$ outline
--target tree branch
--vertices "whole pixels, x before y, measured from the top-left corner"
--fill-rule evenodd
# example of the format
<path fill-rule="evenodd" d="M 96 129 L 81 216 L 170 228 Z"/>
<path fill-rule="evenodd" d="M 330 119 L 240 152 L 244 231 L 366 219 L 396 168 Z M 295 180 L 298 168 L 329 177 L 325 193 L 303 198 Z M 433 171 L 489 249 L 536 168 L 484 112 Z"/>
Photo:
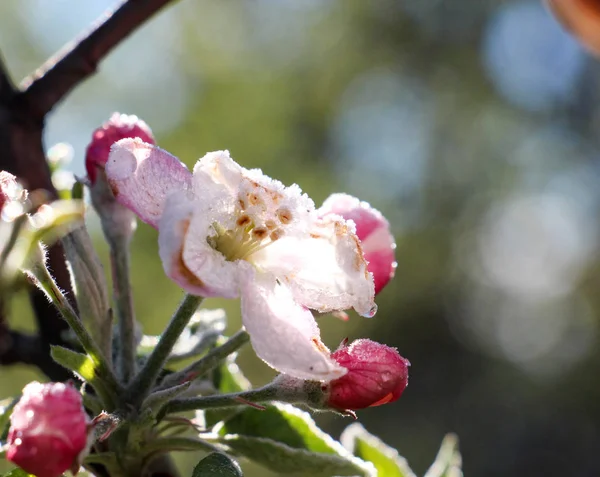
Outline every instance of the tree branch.
<path fill-rule="evenodd" d="M 28 335 L 6 328 L 2 326 L 0 330 L 0 365 L 25 364 L 34 365 L 50 378 L 52 381 L 64 381 L 72 377 L 71 373 L 49 358 L 49 344 L 45 342 L 37 335 Z"/>
<path fill-rule="evenodd" d="M 22 83 L 22 97 L 30 114 L 36 119 L 41 119 L 77 85 L 95 72 L 100 61 L 115 47 L 154 14 L 172 0 L 129 0 L 121 3 L 114 11 L 104 14 L 101 18 L 82 39 L 76 39 L 68 44 Z"/>
<path fill-rule="evenodd" d="M 3 60 L 2 54 L 0 52 L 0 101 L 6 101 L 13 96 L 14 92 L 14 87 L 9 75 L 6 67 Z"/>

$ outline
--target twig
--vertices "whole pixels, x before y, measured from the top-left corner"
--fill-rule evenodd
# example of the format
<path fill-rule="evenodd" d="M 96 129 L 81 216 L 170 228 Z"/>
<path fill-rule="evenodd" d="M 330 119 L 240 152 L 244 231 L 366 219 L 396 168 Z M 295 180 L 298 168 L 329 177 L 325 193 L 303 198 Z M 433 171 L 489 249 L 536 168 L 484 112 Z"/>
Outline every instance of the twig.
<path fill-rule="evenodd" d="M 29 77 L 24 80 L 21 86 L 23 92 L 22 97 L 32 118 L 41 119 L 76 86 L 95 72 L 100 61 L 115 47 L 154 14 L 172 0 L 129 0 L 123 2 L 113 11 L 107 12 L 94 24 L 89 32 L 82 37 L 67 44 Z"/>
<path fill-rule="evenodd" d="M 3 59 L 0 53 L 0 101 L 7 101 L 13 96 L 14 92 L 14 87 L 4 63 Z"/>
<path fill-rule="evenodd" d="M 130 258 L 128 246 L 130 240 L 126 240 L 119 243 L 111 243 L 110 255 L 113 275 L 113 291 L 115 298 L 119 329 L 119 368 L 122 374 L 121 377 L 124 383 L 128 383 L 135 373 L 136 348 L 135 331 L 136 324 L 131 285 L 130 280 Z"/>
<path fill-rule="evenodd" d="M 165 378 L 160 387 L 162 389 L 166 389 L 186 381 L 190 381 L 202 376 L 219 365 L 225 358 L 236 351 L 242 346 L 249 341 L 249 334 L 244 330 L 240 330 L 226 342 L 210 351 L 207 355 L 183 369 Z"/>
<path fill-rule="evenodd" d="M 172 350 L 174 345 L 203 299 L 203 298 L 187 294 L 170 321 L 156 346 L 140 371 L 126 389 L 126 401 L 141 403 L 146 398 L 160 373 Z"/>
<path fill-rule="evenodd" d="M 36 366 L 53 381 L 65 381 L 72 378 L 72 374 L 49 358 L 49 345 L 41 340 L 39 336 L 35 335 L 29 335 L 2 327 L 0 330 L 0 365 L 5 366 L 15 364 L 27 364 Z"/>

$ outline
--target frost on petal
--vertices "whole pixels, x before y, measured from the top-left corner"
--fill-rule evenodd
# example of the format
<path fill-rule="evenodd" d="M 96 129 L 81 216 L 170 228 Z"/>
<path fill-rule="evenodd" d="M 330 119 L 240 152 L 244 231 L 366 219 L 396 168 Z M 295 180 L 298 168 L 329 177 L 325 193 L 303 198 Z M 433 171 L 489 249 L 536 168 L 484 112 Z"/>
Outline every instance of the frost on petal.
<path fill-rule="evenodd" d="M 118 141 L 112 147 L 105 170 L 109 183 L 118 202 L 130 209 L 140 217 L 140 219 L 156 228 L 162 214 L 166 198 L 171 192 L 185 190 L 189 190 L 191 185 L 191 174 L 184 164 L 167 152 L 155 146 L 145 143 L 137 138 L 133 139 L 129 138 Z"/>
<path fill-rule="evenodd" d="M 330 358 L 330 353 L 320 340 L 320 333 L 316 322 L 310 311 L 295 302 L 289 290 L 284 286 L 280 285 L 272 275 L 257 273 L 254 278 L 251 273 L 241 281 L 241 306 L 243 323 L 250 335 L 252 345 L 258 356 L 270 366 L 281 372 L 300 379 L 327 381 L 339 378 L 347 371 Z"/>
<path fill-rule="evenodd" d="M 230 156 L 228 151 L 215 151 L 207 154 L 197 162 L 194 168 L 194 190 L 199 197 L 207 197 L 215 203 L 221 212 L 218 222 L 223 222 L 235 214 L 249 216 L 256 228 L 266 227 L 271 231 L 276 230 L 287 235 L 296 233 L 298 229 L 304 231 L 307 218 L 314 210 L 314 203 L 296 184 L 286 187 L 282 183 L 267 176 L 259 169 L 246 169 L 237 164 Z"/>
<path fill-rule="evenodd" d="M 236 190 L 239 186 L 242 177 L 242 173 L 245 169 L 235 162 L 230 156 L 229 151 L 219 151 L 209 152 L 197 162 L 193 169 L 194 179 L 194 187 L 202 192 L 207 183 L 220 184 L 231 190 Z"/>
<path fill-rule="evenodd" d="M 204 291 L 201 296 L 207 296 L 227 298 L 237 298 L 239 294 L 239 275 L 246 262 L 239 261 L 227 261 L 224 255 L 212 247 L 209 242 L 215 233 L 210 211 L 203 208 L 198 200 L 194 209 L 194 213 L 188 223 L 187 233 L 185 234 L 182 255 L 183 262 L 187 268 L 202 284 Z"/>
<path fill-rule="evenodd" d="M 296 301 L 309 308 L 324 312 L 353 308 L 363 316 L 373 316 L 376 310 L 374 299 L 374 287 L 372 275 L 368 271 L 359 240 L 355 234 L 351 224 L 334 215 L 330 215 L 313 223 L 308 234 L 303 237 L 284 237 L 256 255 L 255 264 L 275 274 L 278 279 L 290 288 Z"/>

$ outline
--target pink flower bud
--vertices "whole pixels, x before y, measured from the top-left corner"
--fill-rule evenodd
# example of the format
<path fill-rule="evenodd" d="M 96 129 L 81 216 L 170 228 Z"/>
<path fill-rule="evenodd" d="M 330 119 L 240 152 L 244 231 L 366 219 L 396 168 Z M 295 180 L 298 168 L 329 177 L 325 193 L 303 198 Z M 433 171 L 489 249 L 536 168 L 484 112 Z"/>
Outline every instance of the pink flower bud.
<path fill-rule="evenodd" d="M 409 361 L 399 355 L 396 349 L 367 339 L 359 339 L 348 346 L 343 344 L 331 356 L 337 363 L 348 370 L 346 374 L 326 385 L 325 391 L 329 392 L 327 403 L 331 407 L 343 410 L 354 410 L 381 405 L 397 400 L 402 394 L 408 383 L 408 371 Z"/>
<path fill-rule="evenodd" d="M 368 263 L 368 269 L 373 275 L 376 295 L 381 291 L 394 275 L 397 266 L 394 253 L 396 247 L 394 238 L 390 232 L 390 227 L 389 223 L 382 214 L 367 203 L 349 195 L 337 193 L 330 196 L 319 210 L 320 215 L 338 214 L 347 220 L 352 220 L 356 225 L 356 234 L 360 240 L 365 259 Z"/>
<path fill-rule="evenodd" d="M 83 408 L 81 396 L 75 388 L 63 383 L 47 383 L 31 382 L 24 388 L 22 397 L 13 410 L 8 438 L 7 459 L 28 472 L 40 477 L 57 477 L 69 469 L 76 471 L 79 467 L 82 453 L 86 447 L 89 420 Z"/>
<path fill-rule="evenodd" d="M 129 115 L 114 113 L 110 119 L 93 133 L 92 140 L 87 148 L 85 164 L 89 179 L 93 185 L 96 179 L 97 168 L 104 168 L 109 156 L 111 146 L 116 142 L 122 139 L 139 137 L 143 141 L 154 145 L 155 141 L 152 132 L 147 124 L 134 115 Z"/>

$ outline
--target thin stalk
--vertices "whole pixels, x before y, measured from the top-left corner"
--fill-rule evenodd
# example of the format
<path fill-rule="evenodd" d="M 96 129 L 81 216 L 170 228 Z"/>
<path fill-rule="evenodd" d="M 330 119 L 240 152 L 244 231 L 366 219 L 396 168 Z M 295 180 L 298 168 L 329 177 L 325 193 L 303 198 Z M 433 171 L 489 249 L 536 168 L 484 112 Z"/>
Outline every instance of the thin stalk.
<path fill-rule="evenodd" d="M 91 358 L 98 369 L 100 375 L 107 385 L 115 395 L 119 395 L 121 390 L 116 377 L 112 369 L 108 364 L 107 360 L 97 344 L 88 332 L 80 319 L 73 309 L 63 293 L 57 285 L 45 266 L 36 268 L 41 276 L 30 274 L 30 276 L 36 283 L 39 288 L 44 291 L 54 305 L 71 328 L 78 339 L 83 348 Z"/>
<path fill-rule="evenodd" d="M 213 349 L 205 356 L 199 360 L 191 364 L 182 370 L 167 377 L 160 386 L 160 389 L 165 389 L 202 376 L 219 365 L 223 360 L 236 351 L 242 346 L 249 341 L 249 334 L 244 330 L 239 330 L 223 344 Z"/>
<path fill-rule="evenodd" d="M 276 384 L 271 383 L 263 387 L 247 391 L 227 394 L 206 396 L 193 398 L 175 399 L 165 406 L 162 413 L 163 415 L 200 409 L 226 408 L 256 404 L 275 401 L 294 403 L 305 400 L 305 393 L 298 389 L 284 389 Z"/>
<path fill-rule="evenodd" d="M 10 235 L 3 248 L 0 255 L 0 270 L 4 269 L 5 264 L 10 253 L 14 247 L 22 231 L 24 226 L 28 223 L 28 217 L 25 213 L 15 219 L 13 222 L 13 227 L 11 231 Z"/>
<path fill-rule="evenodd" d="M 115 300 L 119 331 L 119 368 L 123 382 L 128 383 L 135 373 L 136 356 L 135 327 L 136 323 L 130 279 L 130 256 L 128 248 L 129 240 L 127 237 L 122 240 L 115 240 L 111 241 L 110 253 L 113 281 L 113 291 Z"/>
<path fill-rule="evenodd" d="M 177 340 L 185 328 L 194 313 L 204 298 L 191 295 L 186 295 L 184 299 L 175 313 L 156 346 L 140 371 L 126 389 L 126 399 L 135 404 L 140 404 L 148 395 L 150 391 L 167 360 Z"/>

